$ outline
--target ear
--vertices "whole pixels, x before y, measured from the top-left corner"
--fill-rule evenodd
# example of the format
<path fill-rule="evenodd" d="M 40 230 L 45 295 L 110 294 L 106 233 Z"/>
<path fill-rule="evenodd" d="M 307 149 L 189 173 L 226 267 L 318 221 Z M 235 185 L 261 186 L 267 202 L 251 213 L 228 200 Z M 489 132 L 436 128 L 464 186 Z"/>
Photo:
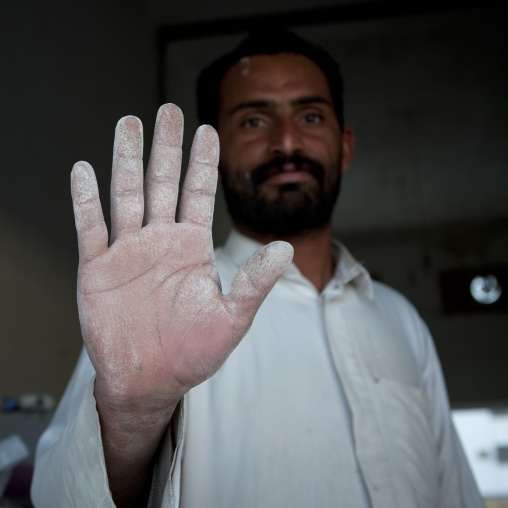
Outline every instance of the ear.
<path fill-rule="evenodd" d="M 348 168 L 354 157 L 355 151 L 355 137 L 354 132 L 351 127 L 344 126 L 342 130 L 342 154 L 341 158 L 342 166 L 342 172 L 345 172 Z"/>

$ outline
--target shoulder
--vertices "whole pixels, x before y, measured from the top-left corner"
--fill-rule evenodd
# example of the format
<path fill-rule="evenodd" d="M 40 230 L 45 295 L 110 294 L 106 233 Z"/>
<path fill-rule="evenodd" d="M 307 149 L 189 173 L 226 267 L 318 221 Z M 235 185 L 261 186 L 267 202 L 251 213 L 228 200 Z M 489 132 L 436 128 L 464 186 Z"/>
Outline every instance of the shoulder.
<path fill-rule="evenodd" d="M 387 284 L 372 279 L 373 289 L 373 297 L 376 302 L 387 309 L 396 309 L 400 312 L 401 311 L 413 313 L 417 312 L 412 303 L 401 293 Z"/>

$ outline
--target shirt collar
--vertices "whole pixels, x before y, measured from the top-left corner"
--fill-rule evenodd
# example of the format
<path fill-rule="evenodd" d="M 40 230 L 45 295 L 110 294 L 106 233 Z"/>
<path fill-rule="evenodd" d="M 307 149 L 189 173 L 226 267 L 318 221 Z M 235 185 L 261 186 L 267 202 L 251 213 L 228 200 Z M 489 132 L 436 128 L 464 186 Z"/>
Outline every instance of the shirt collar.
<path fill-rule="evenodd" d="M 325 293 L 333 292 L 334 293 L 341 292 L 346 284 L 352 284 L 369 299 L 373 299 L 373 287 L 371 278 L 366 268 L 352 256 L 346 247 L 336 240 L 332 240 L 332 254 L 336 263 L 335 273 L 323 291 Z M 224 253 L 235 262 L 238 267 L 241 267 L 250 256 L 263 245 L 233 229 L 230 233 L 223 248 Z M 288 280 L 298 281 L 307 285 L 311 284 L 301 273 L 295 264 L 291 263 L 283 274 L 282 278 Z"/>

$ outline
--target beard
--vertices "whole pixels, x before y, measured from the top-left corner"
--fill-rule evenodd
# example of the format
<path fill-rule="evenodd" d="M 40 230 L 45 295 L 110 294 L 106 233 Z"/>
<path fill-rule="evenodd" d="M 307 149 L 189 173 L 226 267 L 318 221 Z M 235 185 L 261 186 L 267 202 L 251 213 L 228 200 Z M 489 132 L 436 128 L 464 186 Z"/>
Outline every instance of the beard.
<path fill-rule="evenodd" d="M 232 172 L 221 165 L 221 173 L 224 192 L 229 212 L 234 222 L 245 225 L 262 235 L 279 236 L 291 236 L 306 230 L 317 229 L 329 221 L 340 190 L 341 172 L 340 155 L 336 164 L 326 170 L 322 163 L 316 160 L 298 155 L 278 156 L 267 162 L 256 167 L 250 173 L 242 174 Z M 283 166 L 290 162 L 297 170 L 309 173 L 314 177 L 304 182 L 285 183 L 273 186 L 268 193 L 262 184 L 272 176 L 284 172 Z"/>

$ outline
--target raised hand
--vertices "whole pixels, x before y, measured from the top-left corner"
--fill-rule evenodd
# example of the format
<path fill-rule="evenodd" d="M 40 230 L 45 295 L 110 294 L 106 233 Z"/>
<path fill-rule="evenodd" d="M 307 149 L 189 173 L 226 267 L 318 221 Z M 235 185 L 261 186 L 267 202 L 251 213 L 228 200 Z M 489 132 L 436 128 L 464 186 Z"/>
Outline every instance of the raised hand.
<path fill-rule="evenodd" d="M 293 248 L 284 242 L 275 242 L 258 251 L 237 274 L 228 295 L 223 295 L 214 263 L 211 230 L 219 153 L 218 136 L 211 126 L 202 126 L 196 133 L 181 198 L 179 221 L 175 222 L 183 131 L 183 116 L 175 105 L 164 105 L 159 111 L 144 189 L 142 161 L 142 125 L 136 117 L 125 117 L 118 122 L 115 139 L 111 193 L 112 230 L 110 246 L 101 208 L 95 176 L 91 167 L 85 162 L 76 163 L 72 172 L 72 193 L 80 253 L 78 280 L 78 304 L 84 343 L 96 371 L 95 394 L 101 422 L 106 455 L 113 450 L 107 466 L 114 469 L 120 457 L 124 464 L 143 461 L 144 450 L 132 449 L 131 461 L 116 455 L 129 453 L 133 436 L 147 439 L 144 445 L 152 456 L 177 403 L 186 392 L 215 373 L 248 330 L 259 306 L 291 260 Z"/>

